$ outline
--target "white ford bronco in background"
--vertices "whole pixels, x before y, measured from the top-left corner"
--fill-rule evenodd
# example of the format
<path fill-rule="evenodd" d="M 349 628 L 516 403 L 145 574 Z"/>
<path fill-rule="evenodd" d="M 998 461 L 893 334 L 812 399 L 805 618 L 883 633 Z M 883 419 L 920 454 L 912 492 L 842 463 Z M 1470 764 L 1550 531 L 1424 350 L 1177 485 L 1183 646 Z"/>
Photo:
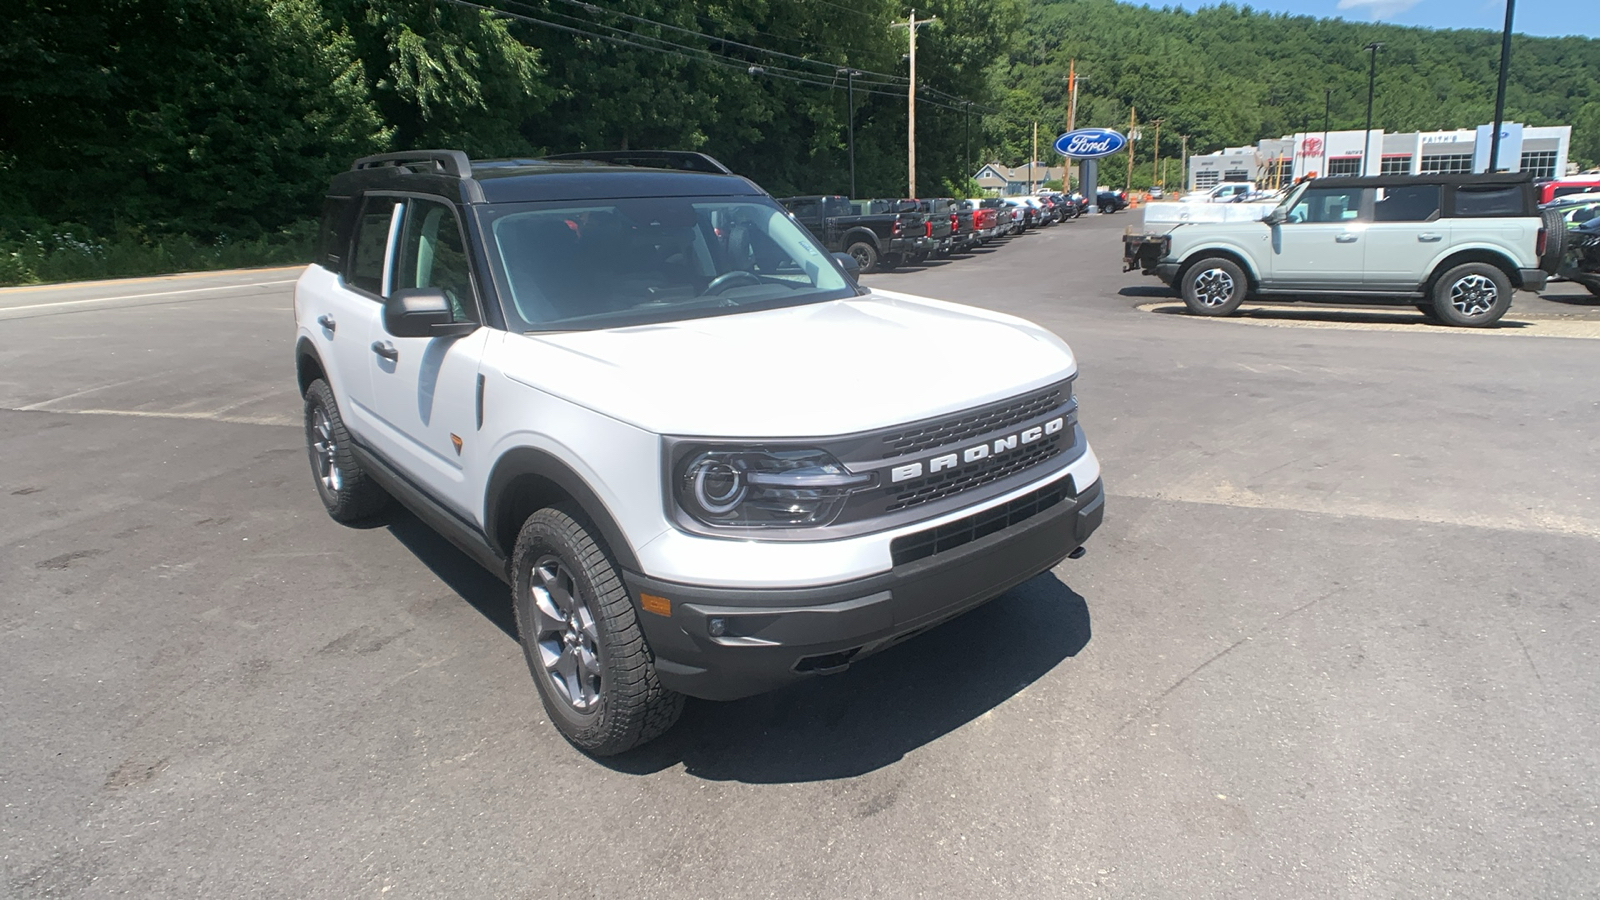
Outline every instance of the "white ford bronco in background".
<path fill-rule="evenodd" d="M 314 483 L 331 517 L 346 522 L 375 516 L 394 498 L 510 584 L 523 652 L 552 720 L 572 744 L 594 755 L 619 753 L 662 734 L 678 717 L 684 695 L 730 700 L 834 671 L 971 608 L 1075 555 L 1103 517 L 1099 465 L 1077 420 L 1074 355 L 1056 335 L 1016 317 L 858 286 L 851 258 L 829 255 L 763 190 L 701 154 L 643 151 L 531 160 L 471 161 L 460 151 L 420 151 L 363 158 L 331 182 L 316 259 L 296 284 L 297 370 Z"/>
<path fill-rule="evenodd" d="M 1540 211 L 1530 173 L 1509 174 L 1336 177 L 1309 180 L 1296 187 L 1261 221 L 1184 222 L 1163 231 L 1124 235 L 1124 270 L 1139 269 L 1178 289 L 1191 313 L 1214 316 L 1233 314 L 1247 297 L 1411 304 L 1436 321 L 1459 326 L 1487 326 L 1499 320 L 1510 307 L 1513 290 L 1541 291 L 1561 259 L 1562 226 L 1558 219 Z"/>

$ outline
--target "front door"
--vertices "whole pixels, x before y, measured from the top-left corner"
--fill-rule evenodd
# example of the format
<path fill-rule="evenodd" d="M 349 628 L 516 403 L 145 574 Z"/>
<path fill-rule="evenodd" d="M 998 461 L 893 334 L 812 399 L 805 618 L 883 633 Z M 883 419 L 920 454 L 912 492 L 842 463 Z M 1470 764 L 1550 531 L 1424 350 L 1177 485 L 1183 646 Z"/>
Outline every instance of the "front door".
<path fill-rule="evenodd" d="M 373 405 L 377 425 L 372 441 L 376 449 L 435 499 L 477 524 L 483 499 L 468 490 L 467 466 L 476 456 L 479 364 L 491 330 L 482 327 L 467 335 L 401 339 L 388 333 L 379 317 L 369 336 Z M 457 322 L 482 322 L 463 235 L 453 206 L 437 200 L 411 198 L 404 202 L 394 248 L 390 290 L 437 287 L 446 294 Z"/>
<path fill-rule="evenodd" d="M 1371 191 L 1372 221 L 1366 232 L 1365 283 L 1368 290 L 1393 291 L 1415 291 L 1426 278 L 1431 262 L 1448 242 L 1448 225 L 1440 220 L 1442 188 L 1439 184 L 1412 184 L 1400 186 L 1376 188 Z"/>
<path fill-rule="evenodd" d="M 1364 197 L 1369 192 L 1357 187 L 1309 187 L 1300 196 L 1283 223 L 1272 226 L 1270 262 L 1265 288 L 1278 291 L 1360 289 L 1366 247 L 1365 232 L 1369 224 L 1363 208 Z"/>

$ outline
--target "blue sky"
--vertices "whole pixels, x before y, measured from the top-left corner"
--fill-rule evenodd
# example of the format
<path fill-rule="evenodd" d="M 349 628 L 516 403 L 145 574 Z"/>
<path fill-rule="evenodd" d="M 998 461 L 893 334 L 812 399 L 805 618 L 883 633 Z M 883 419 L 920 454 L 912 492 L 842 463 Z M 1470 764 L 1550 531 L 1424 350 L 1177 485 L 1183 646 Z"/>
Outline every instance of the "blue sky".
<path fill-rule="evenodd" d="M 1500 31 L 1504 23 L 1505 0 L 1231 0 L 1237 5 L 1247 5 L 1256 10 L 1360 21 L 1378 21 L 1435 28 L 1478 28 Z M 1600 39 L 1600 0 L 1516 0 L 1514 32 L 1539 36 L 1580 35 Z M 1187 9 L 1216 5 L 1216 0 L 1170 0 L 1163 2 L 1144 1 L 1145 5 L 1159 7 L 1172 3 Z"/>

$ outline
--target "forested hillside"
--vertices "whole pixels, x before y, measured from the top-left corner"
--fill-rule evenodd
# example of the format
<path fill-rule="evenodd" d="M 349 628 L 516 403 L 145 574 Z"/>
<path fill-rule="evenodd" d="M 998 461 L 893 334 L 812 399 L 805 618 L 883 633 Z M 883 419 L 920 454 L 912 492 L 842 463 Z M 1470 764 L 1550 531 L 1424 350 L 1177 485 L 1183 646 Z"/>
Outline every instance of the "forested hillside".
<path fill-rule="evenodd" d="M 1246 7 L 1223 5 L 1195 12 L 1126 5 L 1109 0 L 1033 0 L 1007 67 L 995 77 L 1007 115 L 994 124 L 1001 158 L 1025 158 L 1032 119 L 1062 124 L 1069 59 L 1076 58 L 1080 80 L 1079 123 L 1126 128 L 1131 103 L 1141 121 L 1162 118 L 1163 156 L 1177 152 L 1177 135 L 1189 134 L 1191 152 L 1207 152 L 1323 125 L 1325 90 L 1331 89 L 1332 128 L 1362 128 L 1365 120 L 1369 56 L 1361 47 L 1379 40 L 1373 126 L 1398 131 L 1470 127 L 1492 120 L 1500 35 L 1489 31 L 1442 31 L 1252 12 Z M 1519 37 L 1514 38 L 1505 117 L 1531 125 L 1573 124 L 1572 154 L 1585 162 L 1600 163 L 1600 39 Z M 1147 129 L 1137 157 L 1148 160 L 1154 149 Z"/>
<path fill-rule="evenodd" d="M 603 0 L 100 0 L 18 0 L 0 38 L 0 282 L 295 258 L 304 248 L 325 179 L 358 155 L 399 147 L 458 146 L 477 156 L 620 147 L 704 149 L 776 192 L 847 190 L 845 65 L 854 69 L 859 194 L 900 194 L 905 190 L 906 62 L 905 6 L 890 0 Z M 1093 0 L 922 0 L 917 15 L 939 21 L 919 31 L 919 191 L 941 194 L 965 178 L 976 159 L 1025 160 L 1034 121 L 1046 139 L 1063 125 L 1068 59 L 1085 75 L 1078 123 L 1125 126 L 1130 102 L 1144 119 L 1163 118 L 1164 156 L 1174 154 L 1181 133 L 1201 152 L 1321 124 L 1324 87 L 1333 89 L 1333 127 L 1359 126 L 1365 103 L 1365 41 L 1381 39 L 1376 123 L 1390 129 L 1473 126 L 1491 114 L 1499 37 L 1489 32 L 1443 32 L 1259 14 L 1226 5 L 1193 14 Z M 1507 117 L 1532 124 L 1573 123 L 1575 156 L 1600 162 L 1600 40 L 1517 39 Z"/>

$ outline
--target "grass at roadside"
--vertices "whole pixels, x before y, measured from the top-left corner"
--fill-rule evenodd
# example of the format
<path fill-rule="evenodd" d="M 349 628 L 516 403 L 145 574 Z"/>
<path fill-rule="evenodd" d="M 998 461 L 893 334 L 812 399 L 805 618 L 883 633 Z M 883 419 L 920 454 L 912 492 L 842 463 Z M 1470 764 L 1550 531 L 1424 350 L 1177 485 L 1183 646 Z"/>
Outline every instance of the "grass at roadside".
<path fill-rule="evenodd" d="M 0 286 L 93 280 L 310 262 L 317 223 L 307 221 L 274 233 L 246 240 L 204 240 L 188 235 L 149 236 L 131 232 L 99 237 L 65 227 L 20 232 L 0 232 Z"/>

